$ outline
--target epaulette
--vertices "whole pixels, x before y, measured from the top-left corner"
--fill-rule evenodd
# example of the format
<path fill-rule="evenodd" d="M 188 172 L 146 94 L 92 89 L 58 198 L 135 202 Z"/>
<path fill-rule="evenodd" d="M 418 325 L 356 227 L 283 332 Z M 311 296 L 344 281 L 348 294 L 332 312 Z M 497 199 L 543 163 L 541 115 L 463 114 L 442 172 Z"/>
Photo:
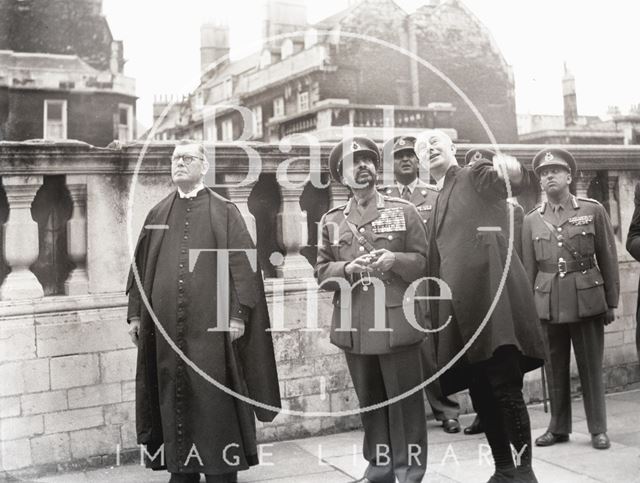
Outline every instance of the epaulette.
<path fill-rule="evenodd" d="M 331 209 L 325 213 L 325 216 L 330 214 L 331 213 L 343 210 L 346 208 L 347 204 L 345 202 L 345 204 L 337 206 Z"/>
<path fill-rule="evenodd" d="M 531 210 L 526 214 L 528 215 L 534 213 L 535 211 L 539 211 L 541 209 L 545 206 L 545 204 L 544 202 L 537 205 Z"/>
<path fill-rule="evenodd" d="M 411 202 L 398 197 L 393 197 L 385 195 L 383 195 L 383 198 L 390 201 L 403 203 L 404 204 L 412 205 L 412 203 Z"/>
<path fill-rule="evenodd" d="M 598 200 L 586 197 L 584 197 L 576 196 L 576 199 L 583 201 L 594 203 L 594 204 L 601 205 L 601 204 Z"/>

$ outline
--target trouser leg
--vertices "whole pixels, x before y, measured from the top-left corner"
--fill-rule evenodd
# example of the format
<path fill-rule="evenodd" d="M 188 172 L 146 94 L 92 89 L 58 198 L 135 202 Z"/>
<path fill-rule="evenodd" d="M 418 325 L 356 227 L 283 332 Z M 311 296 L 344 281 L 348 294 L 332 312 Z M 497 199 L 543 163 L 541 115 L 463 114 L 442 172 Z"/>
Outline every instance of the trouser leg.
<path fill-rule="evenodd" d="M 477 413 L 481 423 L 485 429 L 485 435 L 490 446 L 495 465 L 497 469 L 510 469 L 514 467 L 510 445 L 504 425 L 503 419 L 500 414 L 497 401 L 494 397 L 493 392 L 486 374 L 482 368 L 478 368 L 473 371 L 471 383 L 469 389 L 469 393 L 474 407 Z"/>
<path fill-rule="evenodd" d="M 206 474 L 205 479 L 206 483 L 237 483 L 237 472 L 231 472 L 229 473 L 220 474 L 216 475 L 212 475 Z"/>
<path fill-rule="evenodd" d="M 599 434 L 607 431 L 605 393 L 602 370 L 603 366 L 604 340 L 604 324 L 601 320 L 570 324 L 571 336 L 581 383 L 588 428 L 591 434 Z"/>
<path fill-rule="evenodd" d="M 422 481 L 426 470 L 427 460 L 427 438 L 424 402 L 422 391 L 418 391 L 388 406 L 389 430 L 392 457 L 395 476 L 400 483 L 418 483 Z M 422 373 L 420 369 L 420 347 L 414 347 L 403 351 L 390 354 L 381 355 L 379 359 L 386 392 L 388 400 L 397 397 L 418 386 L 422 381 Z"/>
<path fill-rule="evenodd" d="M 181 473 L 171 473 L 169 483 L 198 483 L 200 479 L 200 473 L 189 473 L 185 474 Z"/>
<path fill-rule="evenodd" d="M 389 434 L 389 421 L 387 407 L 371 410 L 360 414 L 364 430 L 363 455 L 369 464 L 364 476 L 376 483 L 393 483 L 395 479 L 392 462 L 381 455 L 385 453 L 390 456 L 391 441 Z M 360 407 L 366 407 L 384 402 L 387 398 L 378 355 L 363 355 L 344 353 L 358 399 Z"/>
<path fill-rule="evenodd" d="M 546 371 L 549 389 L 549 397 L 551 409 L 551 418 L 548 429 L 551 433 L 560 434 L 570 434 L 572 429 L 570 381 L 570 330 L 568 324 L 558 324 L 542 323 L 543 333 L 548 355 Z"/>
<path fill-rule="evenodd" d="M 436 379 L 425 387 L 425 395 L 430 405 L 436 420 L 443 421 L 450 419 L 458 419 L 460 410 L 459 404 L 454 396 L 447 396 L 443 394 L 440 385 L 439 380 Z M 437 372 L 437 364 L 435 358 L 435 343 L 433 337 L 428 337 L 421 346 L 421 355 L 425 380 Z"/>
<path fill-rule="evenodd" d="M 531 467 L 532 457 L 531 431 L 530 420 L 522 392 L 523 382 L 523 375 L 520 365 L 520 355 L 515 347 L 498 348 L 495 358 L 496 362 L 492 366 L 489 378 L 501 414 L 506 435 L 516 451 L 516 466 Z"/>

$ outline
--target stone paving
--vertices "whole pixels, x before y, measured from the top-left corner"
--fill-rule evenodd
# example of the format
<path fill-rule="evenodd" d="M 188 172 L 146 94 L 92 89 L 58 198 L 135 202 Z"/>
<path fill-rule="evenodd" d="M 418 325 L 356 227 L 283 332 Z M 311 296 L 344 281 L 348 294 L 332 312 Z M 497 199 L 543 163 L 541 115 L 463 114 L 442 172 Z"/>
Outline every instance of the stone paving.
<path fill-rule="evenodd" d="M 573 402 L 574 431 L 569 443 L 534 449 L 534 468 L 541 483 L 625 483 L 640 482 L 640 390 L 607 395 L 607 407 L 609 430 L 612 446 L 608 451 L 596 450 L 591 447 L 581 399 Z M 298 483 L 340 483 L 352 481 L 362 475 L 366 466 L 360 451 L 363 433 L 358 431 L 278 443 L 265 447 L 264 452 L 273 454 L 265 458 L 264 464 L 240 474 L 239 482 Z M 430 421 L 428 426 L 429 448 L 429 467 L 424 481 L 436 483 L 461 483 L 486 482 L 492 473 L 492 466 L 482 458 L 486 441 L 483 436 L 448 435 L 442 431 L 437 423 Z M 135 464 L 119 467 L 44 477 L 34 481 L 42 483 L 128 482 L 168 482 L 167 472 L 152 472 Z M 531 406 L 530 412 L 535 438 L 545 431 L 549 415 L 544 413 L 541 406 Z M 472 416 L 467 415 L 460 418 L 463 426 L 471 422 Z"/>

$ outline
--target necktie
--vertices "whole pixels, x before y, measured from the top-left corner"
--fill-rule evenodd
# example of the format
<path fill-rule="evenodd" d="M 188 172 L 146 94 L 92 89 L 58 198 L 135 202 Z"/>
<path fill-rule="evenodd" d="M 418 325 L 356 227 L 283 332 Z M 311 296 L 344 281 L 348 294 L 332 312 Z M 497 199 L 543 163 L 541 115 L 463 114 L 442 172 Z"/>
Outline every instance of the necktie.
<path fill-rule="evenodd" d="M 409 201 L 410 201 L 411 195 L 409 188 L 406 186 L 404 186 L 402 194 L 402 199 Z"/>

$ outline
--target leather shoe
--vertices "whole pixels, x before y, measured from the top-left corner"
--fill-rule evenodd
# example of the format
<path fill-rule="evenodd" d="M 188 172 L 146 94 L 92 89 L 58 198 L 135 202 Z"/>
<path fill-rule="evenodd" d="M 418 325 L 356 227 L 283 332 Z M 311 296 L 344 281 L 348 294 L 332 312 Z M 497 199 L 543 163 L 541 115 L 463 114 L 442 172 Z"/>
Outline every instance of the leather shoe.
<path fill-rule="evenodd" d="M 551 446 L 557 443 L 569 442 L 569 434 L 555 434 L 549 431 L 547 431 L 542 435 L 535 440 L 535 445 L 543 447 L 547 446 Z"/>
<path fill-rule="evenodd" d="M 472 423 L 472 424 L 464 429 L 464 434 L 469 435 L 471 435 L 480 434 L 484 432 L 482 425 L 478 416 L 477 415 Z"/>
<path fill-rule="evenodd" d="M 610 448 L 610 441 L 606 433 L 601 433 L 597 434 L 593 434 L 591 437 L 591 440 L 593 448 L 598 449 L 606 449 Z"/>
<path fill-rule="evenodd" d="M 460 430 L 460 425 L 457 419 L 447 419 L 442 422 L 442 425 L 444 432 L 449 433 L 458 433 Z"/>
<path fill-rule="evenodd" d="M 487 483 L 508 483 L 516 481 L 516 468 L 506 469 L 502 469 L 496 468 L 495 472 L 492 476 Z"/>

